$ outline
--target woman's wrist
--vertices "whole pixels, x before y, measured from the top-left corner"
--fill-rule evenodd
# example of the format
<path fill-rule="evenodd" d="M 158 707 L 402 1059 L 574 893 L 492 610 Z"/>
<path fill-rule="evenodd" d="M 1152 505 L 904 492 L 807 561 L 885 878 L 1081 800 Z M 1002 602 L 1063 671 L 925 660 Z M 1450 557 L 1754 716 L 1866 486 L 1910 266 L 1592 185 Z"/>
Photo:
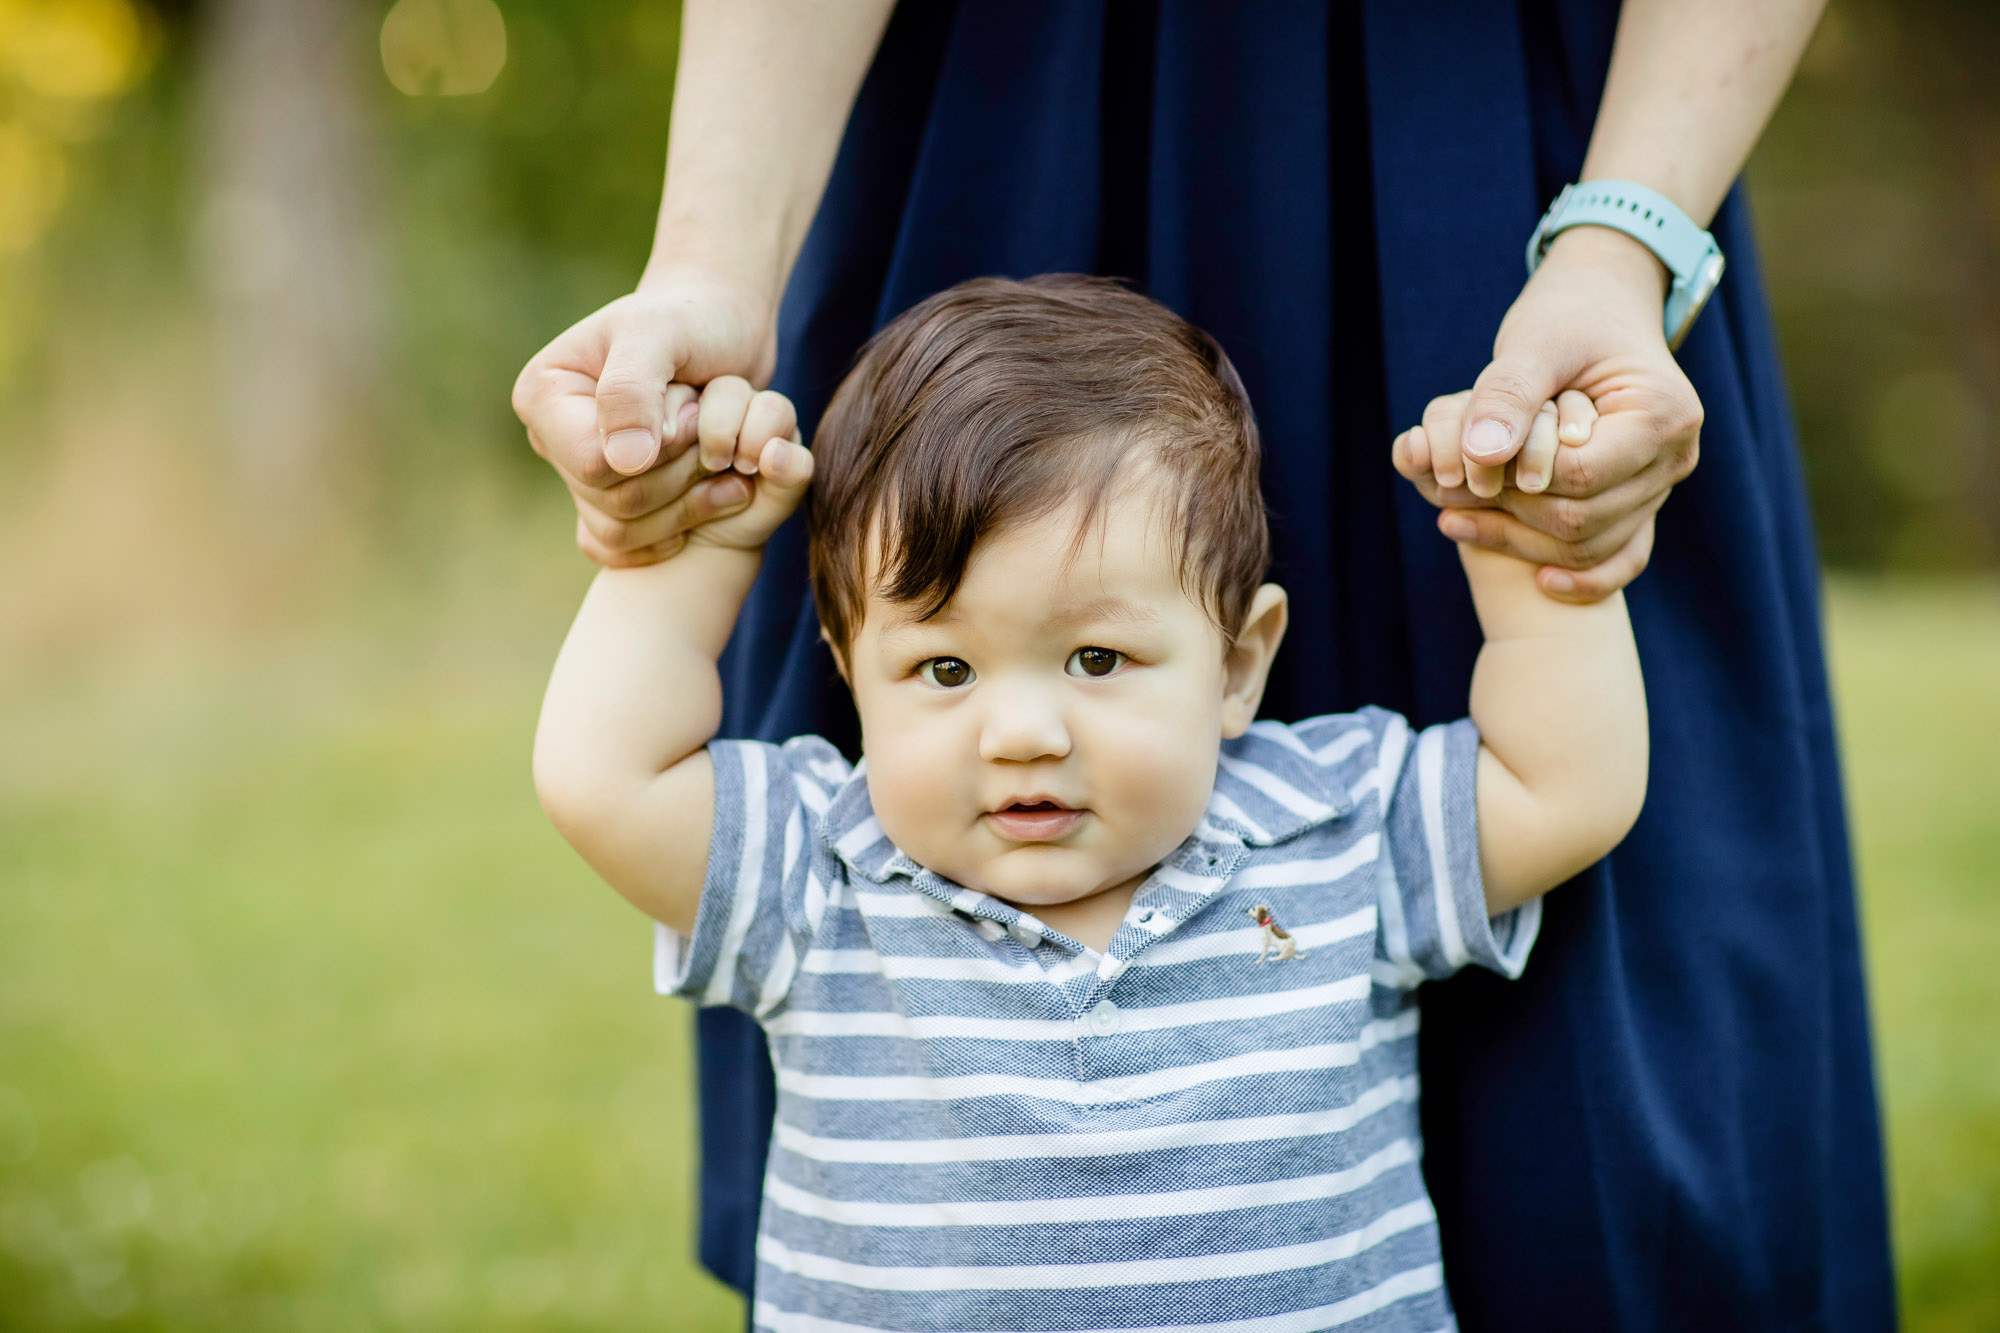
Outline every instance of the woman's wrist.
<path fill-rule="evenodd" d="M 1663 262 L 1639 240 L 1607 227 L 1584 224 L 1561 231 L 1550 243 L 1537 275 L 1553 268 L 1559 272 L 1588 271 L 1595 283 L 1605 284 L 1649 306 L 1650 312 L 1657 323 L 1673 277 Z"/>
<path fill-rule="evenodd" d="M 755 255 L 725 247 L 710 248 L 684 245 L 665 250 L 655 246 L 635 291 L 640 299 L 661 302 L 685 315 L 693 315 L 740 354 L 711 364 L 707 373 L 740 374 L 761 386 L 772 373 L 780 290 Z"/>
<path fill-rule="evenodd" d="M 688 234 L 691 229 L 678 228 L 670 239 L 664 225 L 637 284 L 639 291 L 694 278 L 705 284 L 729 287 L 774 317 L 780 294 L 779 262 L 772 253 L 773 246 L 757 244 L 753 238 L 743 237 L 732 240 L 716 240 Z"/>

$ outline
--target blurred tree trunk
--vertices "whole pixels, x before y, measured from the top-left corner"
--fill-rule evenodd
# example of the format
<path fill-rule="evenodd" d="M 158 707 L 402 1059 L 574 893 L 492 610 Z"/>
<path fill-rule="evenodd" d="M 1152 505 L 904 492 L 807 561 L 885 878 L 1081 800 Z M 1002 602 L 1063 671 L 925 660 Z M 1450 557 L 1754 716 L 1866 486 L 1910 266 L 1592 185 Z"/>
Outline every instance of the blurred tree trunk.
<path fill-rule="evenodd" d="M 247 500 L 268 536 L 306 535 L 328 516 L 342 476 L 341 458 L 361 443 L 377 374 L 375 350 L 380 321 L 378 246 L 365 106 L 374 61 L 364 12 L 345 0 L 211 0 L 196 16 L 201 103 L 197 117 L 203 284 L 212 303 L 219 369 L 217 421 Z"/>

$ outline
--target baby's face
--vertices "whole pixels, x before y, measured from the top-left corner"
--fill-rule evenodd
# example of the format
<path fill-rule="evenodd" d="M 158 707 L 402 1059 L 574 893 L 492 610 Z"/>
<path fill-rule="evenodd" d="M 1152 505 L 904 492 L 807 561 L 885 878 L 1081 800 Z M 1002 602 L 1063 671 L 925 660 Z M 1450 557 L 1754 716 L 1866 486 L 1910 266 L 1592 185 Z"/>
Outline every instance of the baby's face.
<path fill-rule="evenodd" d="M 1212 791 L 1221 739 L 1241 733 L 1253 716 L 1268 656 L 1230 652 L 1203 608 L 1182 590 L 1172 547 L 1138 480 L 1108 496 L 1097 526 L 1077 545 L 1079 510 L 1068 509 L 992 537 L 976 548 L 958 591 L 944 610 L 927 621 L 872 591 L 847 658 L 862 727 L 870 796 L 883 829 L 906 854 L 935 873 L 1022 907 L 1072 902 L 1138 881 L 1193 830 Z"/>

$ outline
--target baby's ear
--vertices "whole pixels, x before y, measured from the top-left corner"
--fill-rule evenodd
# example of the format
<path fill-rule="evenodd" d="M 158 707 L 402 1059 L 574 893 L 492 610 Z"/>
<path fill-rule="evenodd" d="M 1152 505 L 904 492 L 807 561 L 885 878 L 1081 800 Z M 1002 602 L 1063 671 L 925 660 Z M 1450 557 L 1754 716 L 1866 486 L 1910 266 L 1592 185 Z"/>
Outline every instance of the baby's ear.
<path fill-rule="evenodd" d="M 1266 583 L 1254 595 L 1234 644 L 1226 652 L 1221 734 L 1226 739 L 1242 735 L 1256 717 L 1269 672 L 1288 623 L 1288 598 L 1281 586 Z"/>
<path fill-rule="evenodd" d="M 826 646 L 843 681 L 852 690 L 852 679 L 847 667 L 844 653 L 822 624 L 819 637 Z"/>

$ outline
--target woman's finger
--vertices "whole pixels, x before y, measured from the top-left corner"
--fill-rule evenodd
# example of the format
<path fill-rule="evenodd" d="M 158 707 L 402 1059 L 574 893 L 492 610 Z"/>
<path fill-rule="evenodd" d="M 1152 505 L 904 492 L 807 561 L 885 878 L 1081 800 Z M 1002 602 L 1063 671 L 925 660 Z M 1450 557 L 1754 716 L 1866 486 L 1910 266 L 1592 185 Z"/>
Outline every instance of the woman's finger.
<path fill-rule="evenodd" d="M 1593 424 L 1590 436 L 1583 444 L 1558 449 L 1547 493 L 1572 497 L 1588 497 L 1600 494 L 1641 473 L 1668 464 L 1678 452 L 1670 443 L 1663 444 L 1659 424 L 1647 413 L 1631 410 L 1602 413 Z"/>
<path fill-rule="evenodd" d="M 1556 403 L 1546 403 L 1530 425 L 1526 440 L 1514 463 L 1515 483 L 1518 489 L 1532 494 L 1541 492 L 1548 484 L 1557 448 L 1558 430 L 1558 411 Z"/>
<path fill-rule="evenodd" d="M 1562 392 L 1555 401 L 1558 415 L 1558 438 L 1561 444 L 1574 446 L 1583 444 L 1589 439 L 1598 415 L 1595 402 L 1586 394 L 1574 388 Z"/>
<path fill-rule="evenodd" d="M 610 486 L 601 488 L 586 485 L 564 476 L 579 508 L 592 508 L 611 518 L 631 520 L 643 517 L 677 499 L 703 476 L 698 451 L 684 447 L 674 457 L 637 476 L 623 479 Z M 692 441 L 692 426 L 688 433 Z"/>
<path fill-rule="evenodd" d="M 595 387 L 596 422 L 606 463 L 617 472 L 631 476 L 652 467 L 659 457 L 665 427 L 668 389 L 675 376 L 677 349 L 675 331 L 666 326 L 623 320 L 614 328 Z"/>
<path fill-rule="evenodd" d="M 1653 515 L 1648 515 L 1624 546 L 1603 562 L 1582 571 L 1546 566 L 1537 572 L 1537 581 L 1544 593 L 1556 600 L 1573 603 L 1585 603 L 1599 601 L 1633 582 L 1647 567 L 1653 547 L 1656 523 Z"/>
<path fill-rule="evenodd" d="M 1634 511 L 1625 513 L 1595 537 L 1577 541 L 1566 541 L 1539 530 L 1499 509 L 1450 508 L 1440 513 L 1439 530 L 1452 539 L 1503 552 L 1536 565 L 1558 566 L 1571 570 L 1587 569 L 1611 557 L 1629 541 L 1633 533 L 1652 516 L 1664 498 L 1663 494 Z"/>
<path fill-rule="evenodd" d="M 1504 493 L 1497 505 L 1528 526 L 1561 542 L 1580 546 L 1604 541 L 1604 535 L 1634 513 L 1657 506 L 1671 488 L 1671 478 L 1660 468 L 1641 473 L 1599 494 L 1585 498 L 1571 498 L 1547 492 L 1536 494 L 1516 489 Z"/>
<path fill-rule="evenodd" d="M 609 336 L 605 312 L 599 312 L 565 332 L 531 359 L 516 379 L 511 404 L 525 426 L 532 448 L 566 478 L 597 486 L 610 486 L 622 475 L 605 460 L 597 393 Z"/>
<path fill-rule="evenodd" d="M 615 551 L 603 546 L 580 520 L 577 531 L 577 543 L 580 551 L 592 562 L 604 568 L 630 568 L 657 563 L 677 553 L 685 544 L 685 534 L 678 534 L 655 546 L 628 551 Z"/>
<path fill-rule="evenodd" d="M 743 508 L 752 500 L 752 482 L 732 471 L 703 479 L 680 496 L 644 515 L 630 520 L 612 517 L 589 507 L 579 506 L 580 521 L 602 549 L 616 553 L 629 553 L 655 546 L 702 523 Z"/>
<path fill-rule="evenodd" d="M 1523 445 L 1541 405 L 1575 379 L 1580 366 L 1574 357 L 1575 341 L 1543 337 L 1514 341 L 1504 348 L 1496 344 L 1496 358 L 1477 376 L 1467 404 L 1464 450 L 1468 456 L 1497 466 L 1512 460 Z"/>
<path fill-rule="evenodd" d="M 697 429 L 700 465 L 704 472 L 720 472 L 731 467 L 736 454 L 738 439 L 749 404 L 755 393 L 748 381 L 738 376 L 718 376 L 705 385 L 701 394 Z"/>

